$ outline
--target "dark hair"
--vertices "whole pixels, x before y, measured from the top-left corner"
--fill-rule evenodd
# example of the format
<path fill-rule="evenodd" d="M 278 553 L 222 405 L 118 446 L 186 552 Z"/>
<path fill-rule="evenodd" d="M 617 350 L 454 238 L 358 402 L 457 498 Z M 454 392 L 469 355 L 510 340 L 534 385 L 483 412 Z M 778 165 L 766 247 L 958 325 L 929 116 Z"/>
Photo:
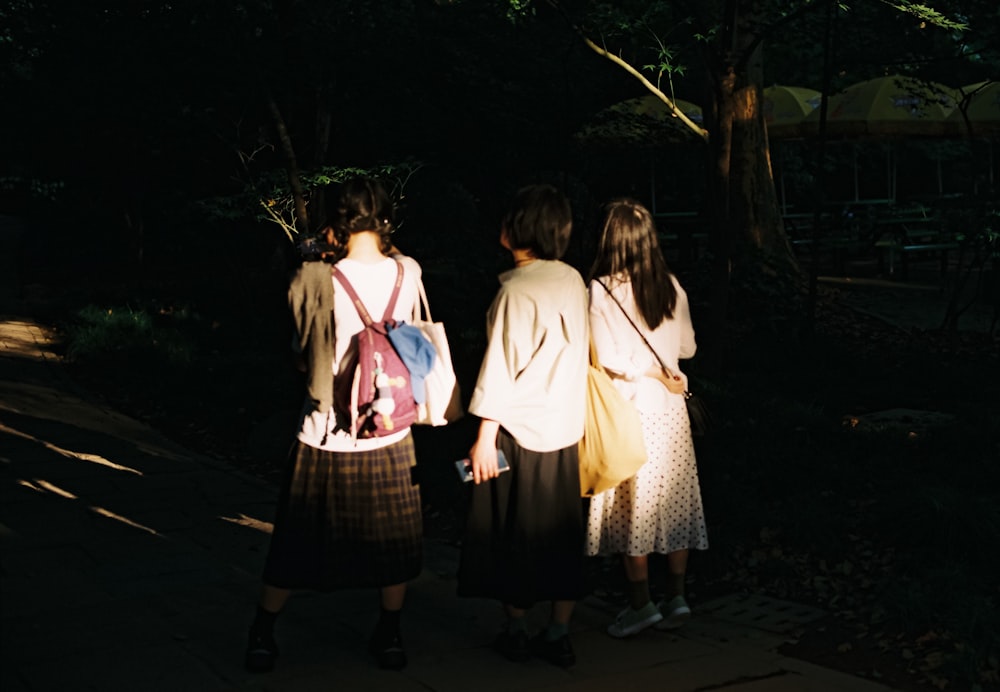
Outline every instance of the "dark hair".
<path fill-rule="evenodd" d="M 393 204 L 389 194 L 376 178 L 356 177 L 342 183 L 337 199 L 333 206 L 330 224 L 334 230 L 335 237 L 339 245 L 345 246 L 350 236 L 355 233 L 369 231 L 379 233 L 382 252 L 388 254 L 392 246 L 391 235 L 394 231 L 393 218 Z"/>
<path fill-rule="evenodd" d="M 631 283 L 635 302 L 640 315 L 649 328 L 655 329 L 666 319 L 671 318 L 676 307 L 677 293 L 659 244 L 655 223 L 649 211 L 641 204 L 631 198 L 618 198 L 609 203 L 606 208 L 606 217 L 598 244 L 597 254 L 591 272 L 591 279 L 604 276 L 612 277 L 624 274 Z"/>
<path fill-rule="evenodd" d="M 502 226 L 511 249 L 528 249 L 539 259 L 553 260 L 561 258 L 566 251 L 572 227 L 572 215 L 569 200 L 552 185 L 530 185 L 520 189 L 515 195 L 507 212 L 502 221 Z"/>

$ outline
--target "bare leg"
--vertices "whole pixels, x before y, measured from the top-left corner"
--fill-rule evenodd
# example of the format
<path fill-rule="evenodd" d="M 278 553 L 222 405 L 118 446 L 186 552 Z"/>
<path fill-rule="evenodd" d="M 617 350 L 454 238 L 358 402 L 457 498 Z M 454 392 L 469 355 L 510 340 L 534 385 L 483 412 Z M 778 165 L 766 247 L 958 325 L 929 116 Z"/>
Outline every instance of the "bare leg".
<path fill-rule="evenodd" d="M 262 588 L 258 603 L 258 606 L 269 613 L 277 614 L 282 610 L 291 594 L 291 590 L 275 587 L 265 584 Z"/>
<path fill-rule="evenodd" d="M 380 588 L 380 600 L 382 609 L 390 611 L 398 611 L 402 609 L 405 598 L 407 583 L 402 583 Z"/>
<path fill-rule="evenodd" d="M 503 607 L 506 614 L 509 620 L 522 620 L 526 617 L 527 611 L 526 609 L 514 607 L 513 605 L 508 604 L 504 604 Z"/>
<path fill-rule="evenodd" d="M 642 581 L 648 581 L 648 556 L 644 555 L 633 556 L 627 555 L 623 555 L 623 562 L 627 578 L 629 582 Z"/>
<path fill-rule="evenodd" d="M 568 626 L 575 606 L 575 601 L 569 601 L 561 600 L 552 602 L 550 620 L 557 625 Z"/>

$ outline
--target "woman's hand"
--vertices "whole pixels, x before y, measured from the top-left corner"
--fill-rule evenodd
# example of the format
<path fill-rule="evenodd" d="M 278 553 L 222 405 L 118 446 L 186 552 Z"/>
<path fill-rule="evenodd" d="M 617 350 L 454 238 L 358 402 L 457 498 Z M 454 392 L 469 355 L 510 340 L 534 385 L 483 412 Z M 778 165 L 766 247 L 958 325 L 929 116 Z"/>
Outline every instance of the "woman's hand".
<path fill-rule="evenodd" d="M 499 476 L 496 440 L 499 429 L 499 422 L 483 419 L 480 425 L 480 429 L 476 441 L 470 449 L 469 454 L 473 475 L 475 485 Z"/>
<path fill-rule="evenodd" d="M 685 388 L 685 384 L 683 379 L 679 375 L 671 373 L 657 367 L 656 373 L 652 376 L 660 382 L 673 394 L 683 395 Z"/>

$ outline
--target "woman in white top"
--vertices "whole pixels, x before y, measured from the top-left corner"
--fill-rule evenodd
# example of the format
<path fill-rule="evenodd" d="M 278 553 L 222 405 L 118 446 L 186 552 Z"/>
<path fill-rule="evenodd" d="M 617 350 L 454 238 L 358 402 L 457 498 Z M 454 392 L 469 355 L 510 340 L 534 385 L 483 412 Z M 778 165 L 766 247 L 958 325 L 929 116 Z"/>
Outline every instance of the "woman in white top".
<path fill-rule="evenodd" d="M 665 263 L 650 212 L 633 199 L 618 199 L 609 204 L 590 283 L 590 324 L 599 362 L 612 377 L 618 389 L 635 404 L 640 414 L 648 458 L 635 477 L 591 499 L 588 517 L 586 555 L 623 554 L 630 604 L 607 629 L 613 637 L 626 637 L 653 625 L 662 630 L 679 627 L 691 612 L 684 598 L 684 583 L 689 549 L 708 549 L 707 536 L 690 425 L 683 394 L 688 381 L 678 367 L 679 359 L 693 357 L 696 347 L 686 293 Z M 669 574 L 663 601 L 656 605 L 651 600 L 648 576 L 648 554 L 666 554 Z"/>
<path fill-rule="evenodd" d="M 458 575 L 458 595 L 496 599 L 503 605 L 508 622 L 494 644 L 505 657 L 517 661 L 534 654 L 563 667 L 576 661 L 567 633 L 574 602 L 584 594 L 583 521 L 580 503 L 578 445 L 583 433 L 588 340 L 587 292 L 579 272 L 560 261 L 570 237 L 572 218 L 568 200 L 552 186 L 538 185 L 520 189 L 503 221 L 500 242 L 513 256 L 515 267 L 500 276 L 501 286 L 487 314 L 487 348 L 468 411 L 481 418 L 478 436 L 469 453 L 474 477 Z M 526 628 L 526 613 L 537 601 L 551 601 L 550 625 L 530 640 Z M 498 473 L 498 448 L 508 458 L 510 472 Z"/>
<path fill-rule="evenodd" d="M 355 440 L 333 409 L 334 377 L 352 375 L 345 367 L 351 358 L 353 336 L 363 330 L 363 323 L 348 293 L 335 281 L 328 262 L 305 262 L 294 275 L 289 290 L 289 302 L 296 327 L 295 347 L 305 361 L 307 390 L 297 439 L 291 450 L 263 576 L 263 586 L 246 653 L 245 667 L 254 673 L 272 669 L 278 652 L 273 635 L 274 621 L 293 589 L 329 590 L 375 586 L 380 592 L 381 614 L 368 646 L 381 668 L 399 669 L 407 664 L 398 626 L 407 581 L 419 575 L 422 564 L 422 517 L 419 489 L 413 481 L 414 449 L 409 427 L 388 435 Z M 420 267 L 412 260 L 391 258 L 392 202 L 382 185 L 374 180 L 361 178 L 343 183 L 331 222 L 340 252 L 335 268 L 346 277 L 371 316 L 383 316 L 402 267 L 402 281 L 392 317 L 398 320 L 410 319 L 419 296 Z"/>

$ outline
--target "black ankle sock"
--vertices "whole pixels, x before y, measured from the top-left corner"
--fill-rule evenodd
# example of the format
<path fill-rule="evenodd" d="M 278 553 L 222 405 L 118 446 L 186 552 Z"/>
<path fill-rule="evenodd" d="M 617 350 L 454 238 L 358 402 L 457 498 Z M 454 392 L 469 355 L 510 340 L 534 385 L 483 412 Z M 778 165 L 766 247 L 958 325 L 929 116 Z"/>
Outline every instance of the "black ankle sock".
<path fill-rule="evenodd" d="M 643 580 L 639 581 L 628 581 L 628 594 L 630 607 L 634 610 L 638 610 L 645 606 L 651 599 L 648 580 Z"/>
<path fill-rule="evenodd" d="M 375 629 L 374 638 L 380 642 L 390 642 L 398 634 L 400 624 L 401 610 L 387 610 L 381 608 L 379 619 Z"/>
<path fill-rule="evenodd" d="M 254 631 L 262 633 L 272 633 L 278 613 L 273 613 L 264 609 L 258 604 L 255 618 L 251 627 Z"/>

